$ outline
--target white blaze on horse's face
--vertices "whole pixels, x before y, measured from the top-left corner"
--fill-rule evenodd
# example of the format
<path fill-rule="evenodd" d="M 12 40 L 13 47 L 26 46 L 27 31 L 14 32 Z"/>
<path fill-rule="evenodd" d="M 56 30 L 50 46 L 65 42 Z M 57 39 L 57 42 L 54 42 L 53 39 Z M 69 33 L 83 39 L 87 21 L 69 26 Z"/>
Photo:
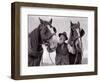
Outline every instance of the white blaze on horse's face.
<path fill-rule="evenodd" d="M 49 39 L 50 47 L 53 51 L 54 50 L 57 48 L 57 44 L 58 42 L 56 34 L 55 36 L 54 34 L 50 40 Z"/>
<path fill-rule="evenodd" d="M 50 25 L 47 25 L 48 28 L 53 35 L 55 33 L 53 29 L 53 28 L 50 27 Z"/>
<path fill-rule="evenodd" d="M 76 30 L 78 34 L 78 37 L 80 37 L 80 31 L 78 27 Z"/>
<path fill-rule="evenodd" d="M 79 45 L 75 47 L 81 47 L 81 42 L 80 33 L 80 29 L 78 28 L 80 28 L 80 23 L 78 22 L 77 24 L 79 27 L 77 28 L 76 29 L 78 36 L 78 38 L 75 44 L 75 45 Z"/>
<path fill-rule="evenodd" d="M 53 51 L 54 50 L 57 48 L 57 44 L 58 42 L 57 37 L 58 36 L 54 35 L 49 39 L 50 47 Z M 52 34 L 55 34 L 54 30 L 51 26 L 50 28 L 50 25 L 47 25 L 48 28 Z"/>

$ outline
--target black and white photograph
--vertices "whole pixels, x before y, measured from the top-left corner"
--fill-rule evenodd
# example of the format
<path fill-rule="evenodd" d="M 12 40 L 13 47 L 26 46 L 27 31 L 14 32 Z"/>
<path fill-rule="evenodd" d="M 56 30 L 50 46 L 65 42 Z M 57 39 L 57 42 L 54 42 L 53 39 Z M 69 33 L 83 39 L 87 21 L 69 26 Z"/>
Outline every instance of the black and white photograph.
<path fill-rule="evenodd" d="M 12 63 L 11 61 L 12 69 L 12 78 L 17 79 L 30 79 L 41 78 L 60 77 L 75 76 L 92 75 L 96 75 L 97 73 L 97 7 L 80 6 L 70 5 L 45 4 L 33 3 L 28 3 L 14 2 L 16 3 L 12 3 L 12 57 L 11 55 Z"/>
<path fill-rule="evenodd" d="M 88 18 L 86 17 L 80 17 L 58 16 L 44 16 L 32 15 L 28 15 L 28 66 L 40 66 L 63 65 L 68 65 L 83 64 L 87 64 L 88 62 L 88 53 L 87 55 L 88 47 L 87 39 L 88 29 Z"/>

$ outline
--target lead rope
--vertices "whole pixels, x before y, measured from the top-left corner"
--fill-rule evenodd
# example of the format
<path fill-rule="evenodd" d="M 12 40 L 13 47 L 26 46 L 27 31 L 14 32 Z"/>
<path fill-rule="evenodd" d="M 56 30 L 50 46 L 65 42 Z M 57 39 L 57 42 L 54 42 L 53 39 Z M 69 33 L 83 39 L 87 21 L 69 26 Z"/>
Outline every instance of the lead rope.
<path fill-rule="evenodd" d="M 49 53 L 49 57 L 53 65 L 54 64 L 55 66 L 55 64 L 52 59 L 50 55 L 50 51 Z"/>
<path fill-rule="evenodd" d="M 55 65 L 55 64 L 52 59 L 50 55 L 50 52 L 49 54 L 49 58 L 51 62 L 51 63 Z M 41 60 L 41 65 L 43 65 L 43 56 Z"/>
<path fill-rule="evenodd" d="M 78 55 L 78 51 L 76 51 L 76 55 L 75 59 L 74 64 L 76 64 Z M 76 42 L 78 38 L 75 40 L 74 45 L 75 43 Z"/>

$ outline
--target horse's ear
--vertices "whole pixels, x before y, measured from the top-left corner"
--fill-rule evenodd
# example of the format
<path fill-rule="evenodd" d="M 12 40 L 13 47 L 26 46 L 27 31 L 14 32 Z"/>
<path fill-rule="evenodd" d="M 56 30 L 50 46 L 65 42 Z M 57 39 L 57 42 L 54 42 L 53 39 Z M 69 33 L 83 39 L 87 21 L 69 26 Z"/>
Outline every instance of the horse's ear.
<path fill-rule="evenodd" d="M 77 24 L 80 26 L 80 22 L 78 20 Z"/>
<path fill-rule="evenodd" d="M 43 20 L 39 17 L 40 23 L 43 24 Z"/>
<path fill-rule="evenodd" d="M 52 17 L 51 20 L 50 19 L 49 23 L 52 24 Z"/>
<path fill-rule="evenodd" d="M 70 25 L 73 26 L 72 20 L 71 22 L 70 20 Z"/>

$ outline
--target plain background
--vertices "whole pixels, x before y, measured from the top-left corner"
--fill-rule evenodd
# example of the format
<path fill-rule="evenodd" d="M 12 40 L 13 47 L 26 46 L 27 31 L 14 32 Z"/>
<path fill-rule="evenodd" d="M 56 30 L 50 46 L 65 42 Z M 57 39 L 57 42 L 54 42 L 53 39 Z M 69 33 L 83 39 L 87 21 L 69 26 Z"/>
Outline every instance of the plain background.
<path fill-rule="evenodd" d="M 98 6 L 98 36 L 99 36 L 99 35 L 100 33 L 99 25 L 100 19 L 100 0 L 1 0 L 0 3 L 0 12 L 1 10 L 0 15 L 0 82 L 16 82 L 16 81 L 11 79 L 10 77 L 11 73 L 10 75 L 11 71 L 11 2 L 18 1 L 30 2 L 45 3 L 60 4 L 76 5 L 91 6 Z M 43 79 L 31 80 L 20 80 L 23 82 L 34 82 L 32 81 L 41 82 L 39 81 L 44 82 L 50 82 L 55 81 L 64 82 L 68 81 L 66 82 L 81 82 L 79 81 L 83 82 L 88 81 L 86 82 L 94 81 L 92 82 L 96 81 L 94 82 L 100 82 L 100 71 L 98 70 L 98 75 L 88 76 L 71 77 L 55 78 L 49 79 L 51 78 L 47 79 Z M 100 54 L 99 47 L 100 49 L 100 44 L 98 43 L 98 57 L 98 62 L 100 62 L 99 57 L 100 59 L 100 55 L 99 54 Z M 98 64 L 98 68 L 99 70 L 100 68 L 100 64 Z M 98 37 L 98 41 L 99 43 L 100 39 L 100 38 Z"/>

